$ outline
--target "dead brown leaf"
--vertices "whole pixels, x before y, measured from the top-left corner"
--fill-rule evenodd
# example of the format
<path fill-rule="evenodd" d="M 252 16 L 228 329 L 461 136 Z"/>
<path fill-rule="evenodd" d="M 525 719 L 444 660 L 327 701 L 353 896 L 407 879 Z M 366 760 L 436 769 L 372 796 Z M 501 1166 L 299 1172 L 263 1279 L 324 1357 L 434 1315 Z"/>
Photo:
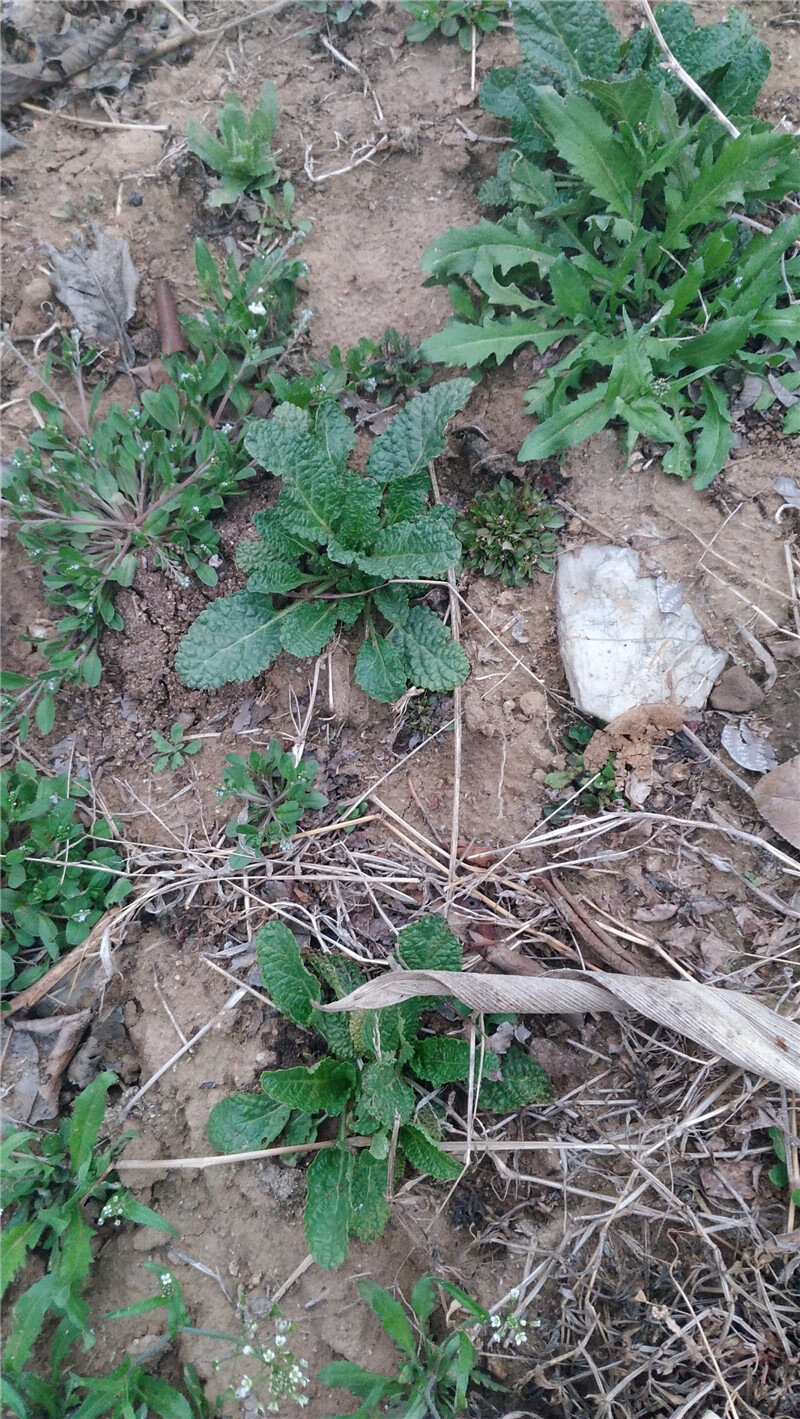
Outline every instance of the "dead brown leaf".
<path fill-rule="evenodd" d="M 784 839 L 795 847 L 800 848 L 800 754 L 773 769 L 757 782 L 752 792 L 753 800 L 762 816 Z"/>

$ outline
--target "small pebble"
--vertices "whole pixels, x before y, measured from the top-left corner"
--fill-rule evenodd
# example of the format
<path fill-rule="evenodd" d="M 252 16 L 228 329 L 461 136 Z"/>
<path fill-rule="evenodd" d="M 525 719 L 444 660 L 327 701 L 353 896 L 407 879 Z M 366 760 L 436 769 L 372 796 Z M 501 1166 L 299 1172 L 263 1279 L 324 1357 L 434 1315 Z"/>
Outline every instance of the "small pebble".
<path fill-rule="evenodd" d="M 129 195 L 128 202 L 129 205 L 137 208 L 143 206 L 143 199 L 141 195 L 134 191 Z"/>

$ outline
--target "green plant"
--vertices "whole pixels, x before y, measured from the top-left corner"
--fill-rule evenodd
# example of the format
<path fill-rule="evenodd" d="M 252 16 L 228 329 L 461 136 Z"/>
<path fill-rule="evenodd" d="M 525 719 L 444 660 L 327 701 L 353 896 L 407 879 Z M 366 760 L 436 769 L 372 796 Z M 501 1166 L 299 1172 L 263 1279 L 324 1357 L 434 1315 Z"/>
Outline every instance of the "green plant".
<path fill-rule="evenodd" d="M 265 755 L 252 750 L 246 760 L 237 754 L 228 755 L 223 772 L 223 785 L 219 793 L 221 799 L 235 798 L 242 801 L 242 808 L 226 825 L 226 835 L 235 839 L 244 852 L 232 859 L 232 867 L 242 865 L 254 855 L 286 843 L 297 830 L 300 821 L 306 811 L 318 811 L 327 805 L 327 797 L 312 787 L 318 768 L 316 760 L 296 759 L 292 752 L 285 752 L 278 740 L 272 739 Z"/>
<path fill-rule="evenodd" d="M 8 1318 L 3 1363 L 4 1379 L 13 1386 L 21 1385 L 28 1358 L 49 1316 L 57 1320 L 50 1351 L 54 1379 L 74 1341 L 81 1339 L 86 1350 L 95 1340 L 88 1323 L 89 1305 L 82 1293 L 93 1262 L 92 1245 L 97 1227 L 126 1220 L 171 1232 L 175 1230 L 155 1212 L 132 1199 L 113 1172 L 113 1162 L 130 1135 L 126 1134 L 101 1151 L 98 1144 L 106 1108 L 108 1089 L 117 1082 L 115 1074 L 102 1072 L 75 1100 L 70 1117 L 61 1119 L 56 1131 L 40 1135 L 32 1130 L 11 1129 L 2 1141 L 2 1203 L 4 1218 L 0 1294 L 4 1293 L 34 1253 L 45 1259 L 45 1272 L 16 1299 Z"/>
<path fill-rule="evenodd" d="M 564 516 L 549 504 L 543 496 L 528 484 L 517 484 L 503 477 L 491 492 L 478 496 L 470 505 L 464 518 L 459 521 L 456 530 L 465 552 L 467 563 L 477 567 L 488 577 L 499 577 L 506 586 L 517 586 L 540 571 L 552 573 L 554 569 L 553 554 L 558 543 L 552 530 L 564 526 Z"/>
<path fill-rule="evenodd" d="M 277 370 L 270 372 L 269 387 L 277 398 L 310 410 L 317 407 L 320 402 L 347 393 L 354 393 L 376 401 L 382 409 L 393 405 L 413 388 L 421 389 L 429 384 L 433 374 L 432 366 L 424 363 L 407 335 L 402 336 L 392 327 L 388 327 L 377 342 L 364 337 L 343 355 L 338 346 L 331 347 L 327 362 L 310 358 L 310 374 L 288 378 Z"/>
<path fill-rule="evenodd" d="M 584 765 L 584 751 L 595 731 L 587 724 L 577 723 L 567 728 L 561 739 L 566 752 L 567 768 L 549 773 L 545 778 L 545 785 L 552 790 L 569 789 L 568 795 L 544 806 L 542 815 L 557 824 L 581 808 L 592 814 L 617 805 L 624 797 L 616 787 L 614 754 L 610 753 L 606 762 L 599 772 L 591 773 Z"/>
<path fill-rule="evenodd" d="M 111 845 L 110 827 L 105 819 L 93 820 L 88 829 L 81 815 L 81 804 L 90 797 L 87 786 L 66 774 L 50 777 L 39 774 L 31 762 L 23 760 L 0 774 L 0 897 L 4 942 L 0 956 L 0 990 L 16 993 L 36 981 L 66 948 L 81 944 L 107 908 L 128 896 L 133 886 L 124 873 L 124 862 Z"/>
<path fill-rule="evenodd" d="M 329 1386 L 346 1390 L 361 1400 L 360 1407 L 344 1419 L 375 1419 L 379 1416 L 393 1416 L 397 1419 L 448 1419 L 466 1411 L 469 1386 L 476 1382 L 495 1391 L 504 1388 L 478 1369 L 480 1356 L 475 1341 L 477 1332 L 491 1322 L 490 1314 L 459 1287 L 438 1278 L 424 1276 L 415 1284 L 410 1301 L 411 1323 L 402 1305 L 386 1290 L 370 1279 L 357 1282 L 362 1299 L 371 1307 L 402 1358 L 397 1378 L 368 1371 L 351 1361 L 335 1361 L 321 1370 L 318 1379 Z M 469 1319 L 446 1332 L 444 1339 L 437 1341 L 431 1329 L 431 1319 L 437 1304 L 437 1287 L 465 1311 Z"/>
<path fill-rule="evenodd" d="M 158 755 L 152 765 L 153 773 L 160 773 L 168 768 L 173 771 L 183 767 L 187 757 L 198 754 L 202 747 L 202 741 L 198 739 L 186 739 L 186 728 L 177 720 L 171 727 L 168 738 L 156 730 L 150 732 L 150 736 L 154 742 Z"/>
<path fill-rule="evenodd" d="M 306 262 L 292 251 L 305 234 L 298 227 L 281 246 L 267 253 L 258 252 L 241 271 L 229 254 L 221 271 L 202 239 L 195 242 L 195 262 L 201 296 L 208 303 L 200 315 L 183 316 L 180 323 L 189 342 L 200 355 L 203 374 L 200 392 L 209 405 L 223 399 L 215 411 L 215 423 L 219 423 L 229 401 L 232 413 L 239 416 L 247 412 L 252 398 L 251 390 L 267 386 L 269 370 L 306 328 L 312 313 L 303 311 L 296 328 L 292 330 L 292 317 L 297 298 L 297 282 L 308 274 Z"/>
<path fill-rule="evenodd" d="M 412 15 L 413 22 L 406 31 L 406 39 L 412 43 L 427 40 L 437 29 L 446 37 L 457 36 L 461 48 L 470 52 L 474 42 L 496 29 L 502 17 L 509 9 L 507 0 L 403 0 L 403 9 Z"/>
<path fill-rule="evenodd" d="M 216 115 L 219 138 L 194 119 L 187 121 L 186 135 L 188 148 L 221 178 L 220 185 L 207 195 L 207 205 L 212 208 L 235 203 L 246 194 L 252 194 L 260 199 L 273 222 L 289 226 L 294 190 L 290 182 L 283 183 L 283 211 L 279 213 L 272 191 L 280 179 L 280 172 L 270 143 L 278 118 L 278 101 L 274 84 L 268 80 L 264 84 L 257 104 L 251 116 L 247 116 L 237 94 L 227 93 L 223 106 Z"/>
<path fill-rule="evenodd" d="M 47 602 L 65 612 L 53 636 L 35 641 L 46 664 L 35 677 L 3 672 L 0 708 L 4 724 L 18 723 L 23 743 L 34 711 L 39 731 L 48 733 L 54 720 L 56 695 L 65 681 L 97 686 L 103 670 L 96 645 L 105 627 L 121 631 L 124 622 L 114 606 L 117 589 L 132 584 L 140 556 L 151 556 L 153 564 L 186 585 L 191 572 L 207 585 L 216 585 L 217 530 L 210 518 L 252 473 L 242 456 L 241 436 L 227 419 L 243 415 L 266 376 L 264 366 L 275 362 L 293 338 L 290 326 L 297 282 L 307 269 L 303 261 L 290 255 L 297 233 L 282 248 L 267 255 L 257 254 L 241 274 L 230 257 L 225 271 L 228 293 L 205 243 L 196 242 L 195 256 L 202 295 L 213 304 L 182 324 L 198 358 L 172 355 L 162 360 L 170 381 L 157 390 L 143 390 L 140 405 L 125 411 L 115 403 L 102 419 L 96 419 L 103 383 L 88 398 L 83 375 L 98 353 L 81 349 L 77 332 L 45 366 L 46 394 L 34 393 L 30 399 L 45 425 L 31 436 L 29 451 L 17 450 L 2 478 L 3 498 L 19 528 L 18 537 L 31 562 L 42 566 Z M 78 422 L 60 401 L 48 380 L 53 364 L 71 371 L 84 418 Z"/>
<path fill-rule="evenodd" d="M 768 1177 L 773 1184 L 782 1191 L 789 1190 L 789 1176 L 787 1164 L 786 1139 L 781 1129 L 777 1127 L 772 1127 L 767 1130 L 769 1134 L 777 1160 L 768 1171 Z M 791 1188 L 789 1195 L 795 1207 L 800 1207 L 800 1186 Z"/>
<path fill-rule="evenodd" d="M 623 424 L 628 453 L 641 436 L 665 446 L 664 469 L 705 488 L 722 468 L 733 444 L 728 393 L 749 374 L 766 375 L 792 359 L 800 336 L 800 255 L 790 253 L 800 235 L 800 215 L 791 215 L 762 231 L 764 210 L 800 185 L 800 141 L 748 116 L 769 67 L 769 57 L 743 16 L 733 13 L 722 23 L 695 30 L 692 6 L 678 2 L 657 8 L 663 32 L 677 56 L 722 107 L 735 115 L 741 134 L 733 139 L 660 64 L 660 54 L 647 30 L 622 44 L 601 0 L 521 0 L 513 9 L 524 65 L 490 74 L 480 97 L 491 113 L 510 119 L 514 143 L 480 193 L 486 205 L 507 210 L 499 221 L 446 232 L 422 257 L 431 281 L 447 284 L 458 318 L 421 345 L 423 357 L 452 366 L 501 362 L 527 343 L 549 358 L 527 396 L 527 410 L 540 421 L 521 447 L 520 459 L 542 459 L 575 445 L 612 422 Z"/>
<path fill-rule="evenodd" d="M 261 1094 L 236 1094 L 217 1103 L 208 1120 L 208 1140 L 222 1153 L 266 1147 L 281 1135 L 286 1145 L 312 1143 L 326 1118 L 339 1120 L 336 1145 L 319 1151 L 308 1169 L 305 1228 L 311 1254 L 325 1268 L 341 1265 L 348 1253 L 348 1235 L 372 1241 L 382 1234 L 391 1211 L 386 1196 L 391 1151 L 395 1179 L 407 1164 L 437 1178 L 454 1179 L 462 1174 L 460 1165 L 438 1146 L 443 1108 L 435 1099 L 435 1090 L 453 1083 L 464 1083 L 471 1077 L 471 1048 L 465 1037 L 443 1036 L 421 1031 L 422 1017 L 432 1003 L 420 998 L 380 1011 L 358 1012 L 347 1018 L 319 1010 L 325 985 L 336 999 L 363 983 L 363 976 L 351 960 L 337 956 L 314 954 L 306 958 L 313 971 L 306 970 L 293 934 L 282 924 L 270 921 L 255 937 L 256 954 L 264 985 L 274 1004 L 292 1021 L 322 1037 L 329 1050 L 314 1065 L 265 1072 L 261 1076 Z M 486 1048 L 483 1035 L 472 1058 L 480 1107 L 502 1113 L 551 1096 L 549 1079 L 535 1061 L 513 1044 L 501 1059 Z M 440 916 L 428 916 L 399 932 L 393 962 L 397 968 L 460 970 L 462 947 Z M 370 1139 L 370 1144 L 355 1157 L 347 1137 L 357 1133 Z"/>
<path fill-rule="evenodd" d="M 187 685 L 206 688 L 251 678 L 269 666 L 283 649 L 300 658 L 320 654 L 339 625 L 349 629 L 363 613 L 366 633 L 355 667 L 356 682 L 374 699 L 395 702 L 411 683 L 435 690 L 449 690 L 467 678 L 469 662 L 432 609 L 409 603 L 417 581 L 443 578 L 459 561 L 461 548 L 453 532 L 454 512 L 441 504 L 429 508 L 430 481 L 427 464 L 444 449 L 446 422 L 466 401 L 473 386 L 470 380 L 453 380 L 412 399 L 373 443 L 364 476 L 345 468 L 356 439 L 347 415 L 331 400 L 320 405 L 314 417 L 294 404 L 280 404 L 271 420 L 253 422 L 245 434 L 245 446 L 254 459 L 282 480 L 277 505 L 253 517 L 259 539 L 240 542 L 236 561 L 248 575 L 248 588 L 207 606 L 180 643 L 175 669 Z M 391 629 L 387 636 L 377 628 L 385 621 Z"/>
<path fill-rule="evenodd" d="M 311 13 L 323 15 L 325 19 L 336 24 L 344 24 L 354 15 L 361 19 L 363 9 L 368 0 L 304 0 L 302 7 Z"/>

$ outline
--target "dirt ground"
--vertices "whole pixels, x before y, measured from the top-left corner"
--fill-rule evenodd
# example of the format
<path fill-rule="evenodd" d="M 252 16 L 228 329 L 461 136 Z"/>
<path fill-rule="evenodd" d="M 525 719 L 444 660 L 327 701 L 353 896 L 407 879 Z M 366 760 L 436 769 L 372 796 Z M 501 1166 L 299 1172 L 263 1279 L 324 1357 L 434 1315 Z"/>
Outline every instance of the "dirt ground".
<path fill-rule="evenodd" d="M 793 1372 L 800 1335 L 799 1273 L 781 1242 L 786 1206 L 766 1176 L 779 1095 L 640 1020 L 534 1018 L 528 1046 L 555 1079 L 557 1103 L 528 1110 L 514 1137 L 554 1144 L 477 1163 L 454 1192 L 425 1180 L 400 1188 L 384 1241 L 355 1247 L 339 1271 L 301 1270 L 280 1301 L 311 1374 L 338 1356 L 386 1370 L 394 1353 L 354 1289 L 360 1275 L 407 1292 L 425 1270 L 451 1278 L 491 1305 L 526 1278 L 528 1342 L 521 1354 L 492 1360 L 493 1372 L 518 1390 L 495 1413 L 635 1419 L 714 1415 L 794 1419 L 800 1402 Z M 314 223 L 305 244 L 311 352 L 321 356 L 394 326 L 417 343 L 451 314 L 445 290 L 421 286 L 420 255 L 438 234 L 478 218 L 477 187 L 494 167 L 498 146 L 466 137 L 503 134 L 470 93 L 469 58 L 443 38 L 409 46 L 401 7 L 385 3 L 330 31 L 333 44 L 370 79 L 383 119 L 360 78 L 322 47 L 326 22 L 291 3 L 275 16 L 259 15 L 143 74 L 113 104 L 124 123 L 168 125 L 168 131 L 94 129 L 27 115 L 23 149 L 5 159 L 3 327 L 16 339 L 40 333 L 52 319 L 43 243 L 65 248 L 88 219 L 127 241 L 142 281 L 132 330 L 143 358 L 154 352 L 154 281 L 168 278 L 184 311 L 197 304 L 192 243 L 201 234 L 219 256 L 235 238 L 223 219 L 203 208 L 203 175 L 182 141 L 188 117 L 206 120 L 230 87 L 250 106 L 268 76 L 278 86 L 280 165 L 297 187 L 295 214 Z M 126 632 L 106 635 L 100 687 L 62 697 L 51 737 L 31 736 L 27 751 L 47 770 L 71 755 L 90 766 L 100 798 L 155 866 L 189 870 L 193 843 L 215 841 L 226 818 L 216 796 L 225 756 L 294 735 L 310 698 L 309 665 L 284 657 L 253 686 L 189 692 L 172 669 L 178 640 L 214 593 L 143 570 L 118 600 Z M 564 548 L 600 537 L 638 550 L 646 568 L 679 581 L 713 642 L 759 681 L 765 668 L 752 644 L 793 625 L 785 548 L 793 524 L 778 520 L 774 475 L 798 477 L 800 446 L 762 419 L 747 427 L 724 473 L 705 495 L 664 477 L 659 465 L 626 469 L 615 433 L 601 434 L 564 458 L 555 488 L 568 510 Z M 240 980 L 258 986 L 249 940 L 272 911 L 383 956 L 392 939 L 374 898 L 306 880 L 309 853 L 237 891 L 166 887 L 128 928 L 92 1021 L 94 1067 L 116 1068 L 124 1084 L 117 1108 L 225 1005 Z M 800 894 L 768 849 L 714 831 L 686 843 L 670 825 L 637 821 L 602 841 L 576 840 L 564 879 L 606 920 L 624 924 L 646 970 L 665 952 L 692 974 L 796 1011 Z M 99 1372 L 153 1343 L 149 1319 L 103 1322 L 103 1313 L 153 1291 L 146 1260 L 174 1269 L 197 1327 L 230 1330 L 238 1291 L 257 1317 L 304 1262 L 304 1170 L 268 1163 L 126 1173 L 125 1182 L 178 1228 L 174 1250 L 152 1229 L 124 1229 L 101 1244 L 91 1297 L 99 1344 L 84 1363 Z M 572 717 L 556 641 L 552 581 L 515 589 L 465 576 L 462 640 L 473 670 L 464 688 L 459 830 L 469 842 L 495 847 L 522 843 L 541 821 L 546 774 L 563 763 L 559 736 Z M 413 741 L 391 708 L 370 702 L 352 682 L 353 648 L 345 636 L 323 668 L 308 743 L 332 802 L 350 801 L 389 773 L 380 797 L 410 827 L 447 845 L 453 816 L 453 733 L 447 729 L 394 773 Z M 297 1062 L 297 1042 L 253 994 L 226 1012 L 130 1112 L 128 1158 L 162 1159 L 207 1155 L 206 1121 L 216 1099 L 255 1086 L 260 1070 Z M 659 748 L 648 812 L 727 825 L 779 844 L 750 801 L 681 735 Z M 774 63 L 759 111 L 773 122 L 800 129 L 800 22 L 788 25 L 783 0 L 744 4 Z M 524 350 L 515 364 L 483 377 L 466 411 L 512 459 L 531 426 L 521 409 L 532 357 Z M 18 636 L 51 619 L 38 577 L 9 535 L 4 544 L 4 663 L 22 671 L 33 652 Z M 798 751 L 798 662 L 786 659 L 752 723 L 783 760 Z M 154 777 L 150 734 L 188 710 L 205 746 L 185 770 Z M 239 585 L 232 552 L 266 493 L 258 481 L 221 518 L 222 593 Z M 31 430 L 28 377 L 4 355 L 6 448 Z M 461 508 L 480 486 L 455 439 L 437 469 L 443 496 Z M 576 950 L 550 905 L 507 895 L 506 909 Z M 318 175 L 345 165 L 353 148 L 385 133 L 389 141 L 372 162 L 317 183 L 303 169 L 310 152 Z M 517 55 L 512 31 L 501 28 L 478 49 L 478 78 Z M 212 1373 L 216 1342 L 190 1339 L 178 1347 L 215 1390 L 236 1372 Z M 378 822 L 349 839 L 353 851 L 411 853 Z M 234 1 L 197 0 L 190 13 L 206 29 L 235 15 Z M 729 716 L 709 709 L 690 723 L 713 751 Z M 307 1412 L 314 1419 L 349 1406 L 312 1382 Z M 652 1162 L 635 1164 L 615 1140 L 629 1133 L 650 1142 Z M 418 901 L 436 909 L 442 877 L 421 872 Z M 629 32 L 637 6 L 608 0 L 615 22 Z M 728 5 L 714 0 L 693 6 L 701 22 L 723 17 Z M 452 700 L 444 696 L 424 734 L 452 720 Z M 242 702 L 255 691 L 258 713 L 237 729 Z M 558 1150 L 558 1137 L 584 1140 L 585 1154 Z M 636 1378 L 644 1354 L 653 1366 L 646 1392 Z M 565 965 L 557 950 L 538 944 L 541 962 Z M 205 957 L 235 972 L 235 981 L 214 973 Z M 112 394 L 129 400 L 127 378 Z"/>

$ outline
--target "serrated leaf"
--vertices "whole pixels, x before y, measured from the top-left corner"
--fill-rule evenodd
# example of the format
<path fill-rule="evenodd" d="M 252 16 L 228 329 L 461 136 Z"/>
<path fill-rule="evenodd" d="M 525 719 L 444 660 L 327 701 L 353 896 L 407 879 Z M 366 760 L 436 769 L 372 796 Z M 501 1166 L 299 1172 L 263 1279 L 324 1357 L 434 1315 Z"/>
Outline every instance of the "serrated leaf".
<path fill-rule="evenodd" d="M 395 1061 L 388 1059 L 368 1064 L 362 1071 L 360 1083 L 360 1107 L 388 1128 L 393 1127 L 396 1115 L 400 1116 L 401 1122 L 407 1121 L 412 1115 L 414 1104 L 414 1092 L 399 1076 Z"/>
<path fill-rule="evenodd" d="M 305 1113 L 314 1114 L 322 1112 L 332 1117 L 339 1115 L 355 1087 L 355 1073 L 351 1064 L 324 1057 L 316 1065 L 309 1067 L 302 1066 L 274 1071 L 264 1071 L 261 1076 L 261 1088 L 269 1098 Z"/>
<path fill-rule="evenodd" d="M 374 700 L 384 703 L 394 703 L 403 695 L 407 687 L 407 678 L 401 656 L 396 647 L 381 636 L 374 634 L 364 641 L 358 656 L 354 671 L 355 682 Z"/>
<path fill-rule="evenodd" d="M 540 83 L 552 84 L 565 91 L 575 88 L 583 77 L 606 78 L 615 73 L 619 62 L 620 37 L 609 17 L 602 0 L 516 0 L 514 7 L 515 31 L 524 57 L 526 74 Z"/>
<path fill-rule="evenodd" d="M 561 98 L 554 89 L 543 89 L 539 93 L 540 110 L 560 155 L 584 180 L 592 192 L 607 204 L 615 213 L 632 221 L 636 219 L 636 202 L 639 173 L 628 146 L 605 122 L 597 108 L 580 95 L 570 95 L 566 100 Z"/>
<path fill-rule="evenodd" d="M 382 485 L 401 477 L 408 477 L 427 467 L 429 462 L 443 452 L 446 441 L 445 432 L 448 421 L 467 401 L 474 387 L 471 380 L 461 379 L 442 383 L 412 399 L 392 421 L 386 431 L 374 441 L 367 463 L 367 472 Z"/>
<path fill-rule="evenodd" d="M 405 1124 L 398 1131 L 398 1146 L 405 1154 L 409 1161 L 420 1173 L 444 1180 L 456 1180 L 461 1176 L 463 1169 L 459 1163 L 441 1150 L 427 1132 L 418 1124 Z"/>
<path fill-rule="evenodd" d="M 357 1285 L 363 1300 L 367 1303 L 378 1317 L 383 1328 L 398 1349 L 412 1360 L 416 1359 L 417 1348 L 414 1333 L 402 1305 L 384 1288 L 372 1280 L 362 1279 Z"/>
<path fill-rule="evenodd" d="M 281 650 L 280 622 L 284 613 L 275 610 L 270 597 L 245 591 L 215 601 L 200 614 L 180 643 L 175 662 L 175 670 L 188 686 L 204 689 L 213 689 L 231 681 L 243 681 L 251 678 L 269 666 Z"/>
<path fill-rule="evenodd" d="M 216 1104 L 210 1114 L 207 1127 L 207 1136 L 212 1146 L 222 1153 L 244 1152 L 268 1147 L 282 1131 L 290 1116 L 290 1108 L 262 1094 L 234 1094 Z"/>
<path fill-rule="evenodd" d="M 354 1162 L 351 1181 L 351 1207 L 350 1230 L 361 1241 L 372 1242 L 382 1235 L 392 1210 L 385 1196 L 388 1183 L 388 1161 L 374 1158 L 365 1148 Z"/>
<path fill-rule="evenodd" d="M 795 140 L 791 136 L 769 132 L 743 134 L 727 142 L 716 159 L 706 163 L 683 200 L 668 219 L 662 244 L 671 250 L 689 243 L 686 234 L 697 225 L 715 220 L 730 204 L 744 201 L 745 195 L 769 190 L 787 159 L 791 158 Z"/>
<path fill-rule="evenodd" d="M 540 424 L 525 440 L 517 456 L 519 461 L 542 460 L 567 447 L 575 446 L 586 438 L 604 428 L 613 416 L 613 400 L 609 400 L 607 382 L 603 382 L 568 402 Z"/>
<path fill-rule="evenodd" d="M 469 1079 L 470 1061 L 470 1046 L 467 1040 L 436 1036 L 417 1041 L 410 1066 L 420 1079 L 437 1087 L 448 1083 L 465 1082 Z M 484 1076 L 498 1065 L 497 1057 L 488 1053 L 484 1055 L 483 1068 Z M 479 1060 L 479 1051 L 476 1051 L 476 1072 Z"/>
<path fill-rule="evenodd" d="M 405 624 L 394 628 L 394 641 L 403 659 L 409 680 L 416 686 L 442 692 L 451 690 L 466 679 L 470 668 L 466 655 L 450 636 L 445 626 L 428 607 L 417 606 L 412 608 Z"/>
<path fill-rule="evenodd" d="M 354 472 L 348 472 L 342 477 L 339 516 L 336 528 L 336 541 L 344 548 L 361 549 L 370 546 L 378 531 L 380 520 L 379 513 L 382 489 L 374 478 L 361 476 Z"/>
<path fill-rule="evenodd" d="M 443 970 L 460 971 L 462 967 L 462 946 L 442 916 L 431 914 L 423 917 L 399 931 L 394 954 L 406 970 Z"/>
<path fill-rule="evenodd" d="M 291 931 L 279 921 L 270 921 L 261 928 L 255 938 L 254 946 L 256 957 L 266 991 L 279 1010 L 297 1024 L 308 1025 L 315 1013 L 321 994 L 319 982 L 303 966 L 297 942 Z"/>
<path fill-rule="evenodd" d="M 484 1080 L 481 1085 L 479 1100 L 479 1108 L 497 1112 L 505 1112 L 523 1107 L 532 1102 L 546 1102 L 553 1097 L 553 1087 L 546 1073 L 534 1059 L 513 1044 L 503 1056 L 501 1063 L 502 1081 Z"/>
<path fill-rule="evenodd" d="M 363 572 L 388 580 L 394 577 L 413 579 L 422 578 L 441 578 L 460 561 L 461 545 L 452 529 L 452 510 L 440 505 L 413 522 L 399 522 L 382 529 L 376 536 L 369 553 L 356 557 L 356 563 Z"/>
<path fill-rule="evenodd" d="M 300 571 L 296 565 L 274 559 L 268 548 L 264 548 L 265 555 L 262 565 L 251 569 L 248 576 L 247 589 L 250 593 L 285 595 L 312 580 L 309 576 Z M 249 546 L 263 546 L 263 544 L 249 543 Z"/>
<path fill-rule="evenodd" d="M 467 324 L 457 320 L 450 321 L 445 328 L 422 341 L 420 351 L 425 359 L 453 367 L 462 365 L 471 368 L 493 359 L 500 364 L 525 344 L 534 343 L 540 352 L 564 337 L 565 330 L 543 331 L 540 321 L 522 317 L 505 318 L 496 316 L 488 316 L 481 325 Z"/>
<path fill-rule="evenodd" d="M 285 612 L 280 627 L 281 643 L 287 652 L 298 658 L 318 655 L 332 637 L 337 619 L 335 603 L 317 601 L 301 602 L 296 603 Z"/>
<path fill-rule="evenodd" d="M 354 1159 L 345 1146 L 338 1145 L 334 1148 L 320 1151 L 310 1165 L 307 1175 L 307 1198 L 304 1213 L 306 1238 L 313 1260 L 324 1269 L 332 1269 L 342 1264 L 348 1255 L 348 1235 L 351 1218 L 350 1187 Z"/>
<path fill-rule="evenodd" d="M 112 1071 L 103 1071 L 75 1098 L 68 1129 L 68 1142 L 71 1168 L 79 1185 L 87 1177 L 106 1107 L 108 1090 L 118 1080 Z"/>

